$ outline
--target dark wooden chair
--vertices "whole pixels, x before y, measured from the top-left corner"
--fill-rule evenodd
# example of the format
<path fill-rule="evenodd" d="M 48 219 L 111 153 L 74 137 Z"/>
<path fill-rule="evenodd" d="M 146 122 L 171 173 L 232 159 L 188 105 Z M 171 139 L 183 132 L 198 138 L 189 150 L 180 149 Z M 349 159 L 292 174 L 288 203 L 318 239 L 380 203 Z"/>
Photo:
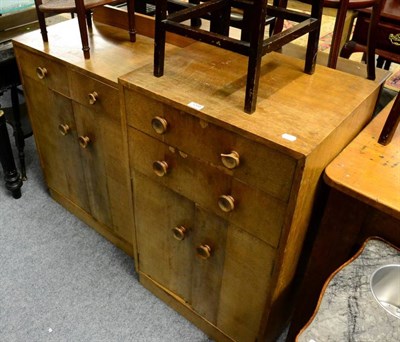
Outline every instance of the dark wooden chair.
<path fill-rule="evenodd" d="M 323 6 L 325 7 L 337 9 L 335 24 L 332 36 L 332 41 L 328 61 L 328 67 L 332 68 L 336 68 L 341 46 L 341 44 L 347 11 L 352 10 L 357 10 L 365 8 L 372 7 L 371 17 L 368 32 L 366 55 L 367 71 L 367 78 L 373 80 L 375 79 L 375 54 L 377 35 L 377 28 L 378 26 L 380 13 L 383 5 L 384 0 L 323 0 Z M 313 0 L 301 0 L 299 1 L 311 4 Z"/>
<path fill-rule="evenodd" d="M 400 122 L 400 94 L 397 94 L 397 95 L 392 108 L 386 120 L 383 128 L 381 132 L 380 136 L 378 140 L 378 143 L 385 146 L 390 143 L 398 126 Z"/>
<path fill-rule="evenodd" d="M 244 55 L 248 57 L 247 79 L 244 111 L 250 114 L 255 112 L 262 56 L 272 51 L 277 51 L 284 45 L 304 34 L 309 34 L 304 72 L 311 74 L 314 72 L 317 52 L 322 12 L 322 0 L 314 0 L 310 14 L 303 13 L 286 9 L 288 0 L 280 0 L 274 1 L 274 6 L 268 5 L 267 0 L 213 0 L 203 1 L 188 8 L 167 14 L 167 0 L 156 0 L 156 24 L 154 62 L 154 75 L 158 77 L 162 76 L 164 72 L 165 42 L 166 32 L 171 32 Z M 267 16 L 277 18 L 287 19 L 299 23 L 293 27 L 274 35 L 264 39 L 264 34 Z M 235 39 L 228 36 L 231 17 L 231 8 L 238 8 L 243 10 L 243 26 L 241 39 Z M 183 24 L 184 21 L 202 17 L 207 14 L 210 18 L 210 31 Z"/>
<path fill-rule="evenodd" d="M 35 4 L 39 23 L 43 41 L 48 42 L 48 38 L 45 19 L 45 13 L 76 13 L 77 15 L 82 43 L 82 47 L 85 59 L 89 59 L 90 57 L 88 35 L 86 24 L 89 29 L 92 27 L 92 21 L 91 17 L 92 9 L 96 7 L 115 2 L 115 0 L 35 0 Z M 128 17 L 130 41 L 135 42 L 136 38 L 135 21 L 134 0 L 127 0 Z"/>

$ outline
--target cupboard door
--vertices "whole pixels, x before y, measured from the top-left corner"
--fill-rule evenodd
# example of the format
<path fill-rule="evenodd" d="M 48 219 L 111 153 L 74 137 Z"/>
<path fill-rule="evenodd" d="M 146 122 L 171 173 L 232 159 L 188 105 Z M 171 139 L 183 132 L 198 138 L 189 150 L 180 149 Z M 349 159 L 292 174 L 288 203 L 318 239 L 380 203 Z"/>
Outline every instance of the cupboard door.
<path fill-rule="evenodd" d="M 218 304 L 218 311 L 217 326 L 234 340 L 239 341 L 249 341 L 253 342 L 257 340 L 257 333 L 261 323 L 263 313 L 271 288 L 271 278 L 276 256 L 276 250 L 270 247 L 269 245 L 232 225 L 229 225 L 226 241 L 225 260 L 221 286 L 221 295 Z"/>
<path fill-rule="evenodd" d="M 218 312 L 218 304 L 220 295 L 222 275 L 224 267 L 225 257 L 225 247 L 227 232 L 227 222 L 218 216 L 204 210 L 196 205 L 195 218 L 195 226 L 193 231 L 192 246 L 192 294 L 190 303 L 194 310 L 207 320 L 216 325 Z"/>
<path fill-rule="evenodd" d="M 194 253 L 192 246 L 194 223 L 194 206 L 192 202 L 161 185 L 151 180 L 139 172 L 134 172 L 134 198 L 136 227 L 139 261 L 139 270 L 161 285 L 170 290 L 186 302 L 190 301 L 191 294 L 192 272 L 191 264 Z M 178 233 L 177 228 L 183 231 Z"/>
<path fill-rule="evenodd" d="M 107 226 L 125 240 L 131 243 L 132 239 L 133 222 L 132 211 L 130 207 L 130 185 L 128 182 L 128 164 L 125 159 L 120 123 L 114 120 L 101 111 L 73 102 L 74 111 L 78 134 L 78 139 L 77 144 L 80 145 L 80 153 L 84 170 L 86 185 L 88 191 L 91 215 L 100 222 Z"/>
<path fill-rule="evenodd" d="M 32 124 L 37 145 L 40 155 L 42 166 L 47 183 L 49 187 L 70 200 L 85 210 L 89 211 L 88 195 L 86 191 L 84 174 L 80 158 L 80 154 L 76 129 L 73 113 L 72 103 L 69 99 L 51 90 L 39 83 L 25 76 L 24 83 L 24 88 L 30 112 L 30 117 Z"/>
<path fill-rule="evenodd" d="M 77 143 L 80 147 L 80 154 L 84 169 L 85 183 L 89 196 L 90 212 L 95 219 L 112 228 L 112 216 L 111 216 L 107 185 L 107 176 L 105 170 L 105 162 L 104 153 L 102 146 L 106 143 L 103 139 L 101 122 L 102 118 L 94 111 L 77 103 L 73 102 L 76 124 L 77 125 L 78 139 Z"/>

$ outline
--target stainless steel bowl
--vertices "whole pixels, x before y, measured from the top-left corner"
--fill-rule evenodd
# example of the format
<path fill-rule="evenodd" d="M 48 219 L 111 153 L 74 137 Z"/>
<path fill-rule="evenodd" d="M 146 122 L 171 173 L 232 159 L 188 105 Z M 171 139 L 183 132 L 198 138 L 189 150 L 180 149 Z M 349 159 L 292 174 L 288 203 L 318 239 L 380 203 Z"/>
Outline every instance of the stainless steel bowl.
<path fill-rule="evenodd" d="M 370 279 L 370 286 L 372 293 L 374 297 L 381 306 L 388 312 L 392 315 L 399 319 L 400 319 L 400 264 L 392 264 L 383 266 L 374 271 Z"/>

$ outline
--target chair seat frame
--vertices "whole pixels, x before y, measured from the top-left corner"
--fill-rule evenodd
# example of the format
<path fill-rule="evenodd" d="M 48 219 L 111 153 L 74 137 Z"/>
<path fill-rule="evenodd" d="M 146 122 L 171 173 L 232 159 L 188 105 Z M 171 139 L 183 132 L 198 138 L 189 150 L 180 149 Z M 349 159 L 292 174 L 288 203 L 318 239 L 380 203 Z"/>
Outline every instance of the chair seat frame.
<path fill-rule="evenodd" d="M 322 6 L 323 0 L 316 0 L 313 5 L 310 14 L 300 12 L 287 9 L 287 0 L 275 1 L 275 5 L 268 5 L 267 0 L 210 0 L 167 15 L 167 0 L 156 0 L 156 14 L 154 64 L 154 75 L 159 78 L 164 72 L 165 44 L 166 31 L 170 32 L 244 55 L 249 57 L 248 65 L 244 111 L 249 114 L 255 112 L 256 106 L 262 56 L 272 51 L 276 51 L 288 43 L 305 34 L 309 33 L 304 69 L 305 73 L 313 74 L 315 67 L 322 13 Z M 267 15 L 281 20 L 285 19 L 298 23 L 292 27 L 273 35 L 268 38 L 264 39 L 265 24 Z M 229 26 L 231 7 L 244 9 L 243 24 L 241 40 L 229 37 Z M 210 26 L 210 31 L 195 27 L 181 23 L 187 20 L 204 16 L 211 13 Z"/>

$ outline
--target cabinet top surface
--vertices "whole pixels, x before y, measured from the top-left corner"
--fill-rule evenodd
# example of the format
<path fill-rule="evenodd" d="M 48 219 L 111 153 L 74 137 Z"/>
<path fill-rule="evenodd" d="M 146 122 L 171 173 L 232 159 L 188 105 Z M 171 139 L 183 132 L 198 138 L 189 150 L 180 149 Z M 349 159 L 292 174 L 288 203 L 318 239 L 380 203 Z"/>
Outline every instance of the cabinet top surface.
<path fill-rule="evenodd" d="M 147 37 L 141 35 L 137 35 L 137 40 L 134 44 L 129 41 L 129 36 L 128 31 L 93 21 L 93 30 L 89 33 L 90 59 L 85 60 L 83 56 L 81 41 L 77 19 L 73 19 L 53 25 L 47 26 L 49 42 L 44 44 L 39 30 L 32 31 L 19 36 L 13 39 L 13 45 L 22 46 L 36 52 L 38 51 L 46 55 L 50 58 L 55 58 L 69 64 L 73 67 L 89 73 L 97 75 L 117 85 L 118 77 L 127 73 L 152 61 L 154 45 L 153 40 Z M 167 44 L 167 51 L 177 48 Z"/>
<path fill-rule="evenodd" d="M 400 217 L 400 129 L 397 129 L 391 143 L 386 146 L 380 145 L 377 141 L 389 112 L 393 104 L 393 100 L 389 105 L 385 107 L 363 131 L 330 163 L 326 169 L 325 180 L 331 186 L 360 200 L 385 211 L 389 211 L 390 214 Z"/>
<path fill-rule="evenodd" d="M 160 101 L 177 107 L 201 118 L 221 124 L 234 129 L 238 129 L 272 142 L 303 155 L 307 155 L 317 147 L 359 108 L 379 87 L 379 82 L 373 82 L 366 79 L 317 65 L 313 76 L 303 73 L 304 61 L 277 53 L 270 53 L 263 57 L 258 95 L 257 110 L 250 115 L 243 112 L 247 67 L 247 57 L 201 43 L 195 43 L 174 53 L 166 53 L 164 76 L 157 78 L 153 76 L 153 64 L 151 63 L 120 78 L 120 82 L 125 86 L 143 93 Z M 204 106 L 199 110 L 191 108 L 192 104 Z M 372 110 L 365 107 L 366 115 Z"/>

